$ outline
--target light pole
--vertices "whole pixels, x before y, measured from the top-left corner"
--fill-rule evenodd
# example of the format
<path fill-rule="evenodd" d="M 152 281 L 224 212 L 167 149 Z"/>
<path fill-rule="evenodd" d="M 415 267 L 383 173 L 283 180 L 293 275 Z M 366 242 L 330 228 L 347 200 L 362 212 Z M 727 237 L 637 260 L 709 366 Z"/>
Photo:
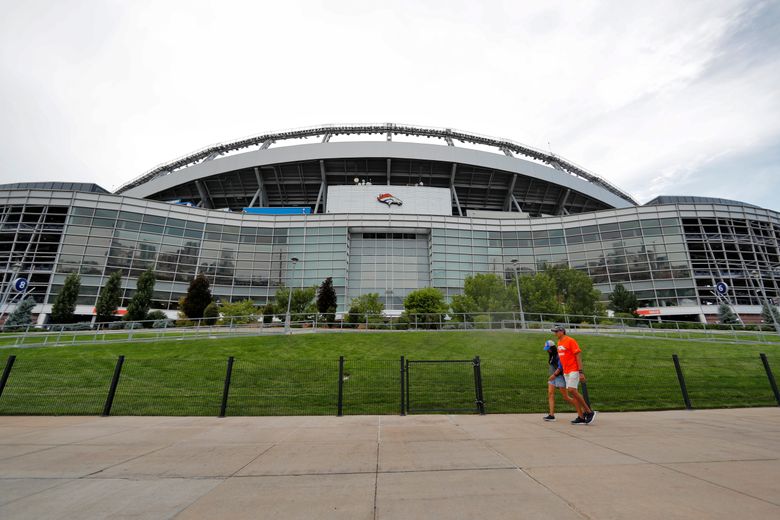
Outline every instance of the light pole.
<path fill-rule="evenodd" d="M 290 312 L 291 306 L 291 299 L 293 288 L 293 283 L 295 267 L 299 260 L 297 257 L 293 257 L 289 260 L 292 262 L 292 270 L 290 278 L 290 285 L 288 295 L 288 302 L 286 315 L 285 320 L 285 334 L 289 334 L 291 330 L 290 328 L 291 324 L 291 316 Z"/>
<path fill-rule="evenodd" d="M 760 290 L 761 292 L 770 315 L 775 329 L 778 334 L 780 334 L 780 325 L 777 321 L 775 315 L 775 310 L 772 304 L 769 300 L 763 287 L 763 282 L 760 278 L 759 273 L 756 269 L 750 273 L 753 280 L 758 280 L 759 286 L 756 290 Z"/>
<path fill-rule="evenodd" d="M 515 273 L 515 277 L 517 290 L 520 316 L 521 325 L 521 329 L 525 329 L 526 326 L 523 309 L 519 283 L 519 277 L 517 268 L 518 260 L 513 258 L 510 262 L 512 266 Z"/>

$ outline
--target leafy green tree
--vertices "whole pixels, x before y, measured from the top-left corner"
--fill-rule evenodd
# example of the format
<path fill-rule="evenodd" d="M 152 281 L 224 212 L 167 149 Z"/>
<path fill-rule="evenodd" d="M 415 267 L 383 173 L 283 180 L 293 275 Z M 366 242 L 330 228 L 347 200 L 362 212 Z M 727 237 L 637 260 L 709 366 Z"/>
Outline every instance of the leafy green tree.
<path fill-rule="evenodd" d="M 373 316 L 374 320 L 381 318 L 382 313 L 384 309 L 384 305 L 381 301 L 378 293 L 368 293 L 353 299 L 348 312 L 348 321 L 351 323 L 365 323 L 367 316 L 370 322 Z"/>
<path fill-rule="evenodd" d="M 156 278 L 153 270 L 149 268 L 140 275 L 137 281 L 137 286 L 136 291 L 128 305 L 125 317 L 125 321 L 140 321 L 145 319 L 149 311 L 153 295 Z"/>
<path fill-rule="evenodd" d="M 718 309 L 719 320 L 721 324 L 729 324 L 727 325 L 739 324 L 739 319 L 730 306 L 723 302 Z"/>
<path fill-rule="evenodd" d="M 404 300 L 404 306 L 405 312 L 408 316 L 415 315 L 417 324 L 426 323 L 439 323 L 447 313 L 449 309 L 442 292 L 435 288 L 428 287 L 416 290 L 409 293 Z"/>
<path fill-rule="evenodd" d="M 592 280 L 587 274 L 581 271 L 564 266 L 548 266 L 544 272 L 554 280 L 556 288 L 555 294 L 559 302 L 565 305 L 565 314 L 579 316 L 587 316 L 602 315 L 604 311 L 600 302 L 601 294 L 598 290 L 594 289 Z"/>
<path fill-rule="evenodd" d="M 609 299 L 609 308 L 617 313 L 635 314 L 638 307 L 638 300 L 636 296 L 633 292 L 627 290 L 623 285 L 618 283 L 614 287 Z"/>
<path fill-rule="evenodd" d="M 204 324 L 211 325 L 215 324 L 220 314 L 220 310 L 218 304 L 215 302 L 210 302 L 206 307 L 203 312 Z"/>
<path fill-rule="evenodd" d="M 208 305 L 212 303 L 213 298 L 210 289 L 210 285 L 207 279 L 203 273 L 199 273 L 190 283 L 186 296 L 185 296 L 181 310 L 190 319 L 198 319 L 204 317 L 204 312 Z"/>
<path fill-rule="evenodd" d="M 226 324 L 243 324 L 252 323 L 257 321 L 257 310 L 253 300 L 246 299 L 241 301 L 222 304 L 219 311 L 222 315 L 222 322 Z M 273 312 L 273 308 L 271 308 L 269 319 Z"/>
<path fill-rule="evenodd" d="M 467 276 L 464 283 L 464 294 L 453 296 L 451 306 L 454 313 L 499 312 L 508 310 L 517 306 L 516 290 L 509 288 L 500 277 L 494 274 L 477 274 L 473 276 Z"/>
<path fill-rule="evenodd" d="M 101 323 L 112 321 L 121 302 L 122 293 L 121 282 L 122 272 L 116 271 L 111 274 L 102 290 L 101 291 L 96 304 L 96 320 Z"/>
<path fill-rule="evenodd" d="M 317 287 L 313 287 L 293 289 L 290 307 L 290 311 L 291 315 L 302 314 L 312 315 L 316 313 L 316 308 L 314 301 Z M 287 311 L 287 307 L 289 291 L 288 287 L 280 287 L 275 294 L 275 305 L 277 314 L 284 315 Z"/>
<path fill-rule="evenodd" d="M 52 307 L 52 312 L 51 316 L 53 323 L 71 323 L 74 319 L 74 314 L 81 283 L 79 274 L 71 273 L 67 277 L 62 288 L 56 297 Z"/>
<path fill-rule="evenodd" d="M 24 328 L 32 324 L 32 310 L 36 304 L 35 300 L 32 297 L 28 296 L 21 301 L 16 307 L 16 308 L 9 316 L 4 325 L 4 330 L 16 330 L 19 328 Z"/>
<path fill-rule="evenodd" d="M 335 320 L 335 316 L 337 305 L 337 296 L 333 286 L 332 277 L 327 277 L 320 286 L 318 291 L 316 303 L 318 312 L 322 315 L 326 322 L 332 322 Z"/>
<path fill-rule="evenodd" d="M 545 272 L 540 272 L 530 275 L 522 275 L 519 280 L 520 284 L 520 289 L 523 305 L 524 314 L 535 314 L 558 315 L 562 314 L 562 306 L 559 302 L 556 291 L 556 286 L 555 282 L 550 275 Z M 510 284 L 510 289 L 512 289 L 514 294 L 514 300 L 517 301 L 515 284 Z"/>

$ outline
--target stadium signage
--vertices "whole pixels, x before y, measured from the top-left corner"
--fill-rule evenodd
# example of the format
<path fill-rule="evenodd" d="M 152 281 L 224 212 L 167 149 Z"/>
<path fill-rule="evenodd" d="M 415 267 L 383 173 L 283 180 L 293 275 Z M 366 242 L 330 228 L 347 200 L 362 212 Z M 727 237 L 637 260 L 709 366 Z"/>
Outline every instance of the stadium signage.
<path fill-rule="evenodd" d="M 377 201 L 385 204 L 389 207 L 395 204 L 396 205 L 401 206 L 403 205 L 403 201 L 389 193 L 383 193 L 377 196 Z"/>

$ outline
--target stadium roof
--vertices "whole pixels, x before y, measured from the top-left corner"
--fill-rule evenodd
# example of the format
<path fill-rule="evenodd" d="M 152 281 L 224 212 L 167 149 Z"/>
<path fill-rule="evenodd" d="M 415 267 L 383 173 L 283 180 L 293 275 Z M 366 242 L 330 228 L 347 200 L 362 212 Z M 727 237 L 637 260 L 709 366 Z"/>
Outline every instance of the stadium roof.
<path fill-rule="evenodd" d="M 599 176 L 560 156 L 506 139 L 490 137 L 456 130 L 401 124 L 386 123 L 379 124 L 327 125 L 263 134 L 226 143 L 216 144 L 160 165 L 121 186 L 115 193 L 121 194 L 160 178 L 186 168 L 211 161 L 219 157 L 241 149 L 256 148 L 260 150 L 266 150 L 276 143 L 282 141 L 316 137 L 326 144 L 333 136 L 348 135 L 385 135 L 387 141 L 391 141 L 394 135 L 422 137 L 441 139 L 450 147 L 455 147 L 457 143 L 488 146 L 509 157 L 519 156 L 546 164 L 571 176 L 599 187 L 631 205 L 637 205 L 636 201 L 629 195 Z"/>

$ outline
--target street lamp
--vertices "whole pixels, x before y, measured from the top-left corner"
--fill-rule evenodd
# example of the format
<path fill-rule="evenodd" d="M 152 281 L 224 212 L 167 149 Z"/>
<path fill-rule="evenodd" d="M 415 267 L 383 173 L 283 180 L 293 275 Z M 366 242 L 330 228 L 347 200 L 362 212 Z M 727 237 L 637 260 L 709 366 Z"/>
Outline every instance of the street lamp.
<path fill-rule="evenodd" d="M 292 270 L 290 278 L 290 285 L 288 295 L 288 302 L 286 315 L 285 320 L 285 334 L 290 333 L 291 317 L 290 311 L 291 307 L 291 299 L 293 288 L 294 271 L 296 265 L 299 260 L 297 257 L 293 257 L 289 260 L 292 262 Z"/>
<path fill-rule="evenodd" d="M 525 329 L 526 325 L 524 315 L 520 290 L 519 283 L 519 278 L 517 266 L 518 260 L 513 258 L 510 262 L 512 266 L 515 273 L 515 277 L 517 290 L 520 316 L 521 325 L 521 329 Z"/>
<path fill-rule="evenodd" d="M 757 270 L 755 270 L 750 273 L 753 280 L 758 280 L 759 284 L 759 288 L 756 288 L 757 291 L 760 290 L 763 296 L 766 305 L 770 315 L 775 329 L 778 334 L 780 334 L 780 325 L 777 321 L 775 315 L 775 310 L 772 304 L 769 300 L 763 287 L 763 280 L 761 279 Z"/>

